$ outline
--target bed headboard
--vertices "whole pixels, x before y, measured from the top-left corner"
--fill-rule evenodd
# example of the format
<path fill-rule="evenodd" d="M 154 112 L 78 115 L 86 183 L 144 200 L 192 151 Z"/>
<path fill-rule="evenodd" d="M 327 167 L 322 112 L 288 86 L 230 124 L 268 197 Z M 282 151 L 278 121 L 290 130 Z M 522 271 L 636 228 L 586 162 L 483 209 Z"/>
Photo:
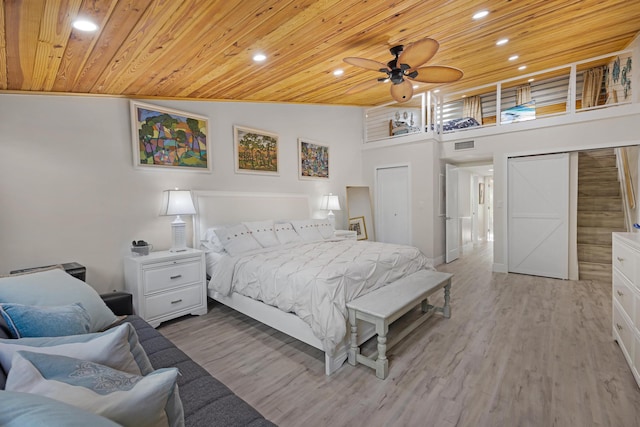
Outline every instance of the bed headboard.
<path fill-rule="evenodd" d="M 194 248 L 200 248 L 200 238 L 208 228 L 219 225 L 226 225 L 237 224 L 244 221 L 249 221 L 293 219 L 304 219 L 311 218 L 311 212 L 309 196 L 305 194 L 285 193 L 264 193 L 242 192 L 208 191 L 192 191 L 197 213 L 193 218 L 193 238 Z"/>

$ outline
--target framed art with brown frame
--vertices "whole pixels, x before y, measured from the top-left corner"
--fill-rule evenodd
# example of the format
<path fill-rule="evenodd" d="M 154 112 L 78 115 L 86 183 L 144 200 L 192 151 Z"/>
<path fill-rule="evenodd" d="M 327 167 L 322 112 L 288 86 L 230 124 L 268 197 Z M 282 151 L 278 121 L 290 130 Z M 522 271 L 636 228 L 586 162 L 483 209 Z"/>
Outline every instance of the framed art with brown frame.
<path fill-rule="evenodd" d="M 366 229 L 366 225 L 364 216 L 355 217 L 349 218 L 349 230 L 356 232 L 357 240 L 368 240 L 367 232 Z"/>
<path fill-rule="evenodd" d="M 279 158 L 278 135 L 270 132 L 234 125 L 234 141 L 235 173 L 242 173 L 270 175 L 279 175 Z"/>
<path fill-rule="evenodd" d="M 308 140 L 304 138 L 298 138 L 298 157 L 299 179 L 329 179 L 329 146 Z"/>
<path fill-rule="evenodd" d="M 135 101 L 131 101 L 130 105 L 132 125 L 132 143 L 134 162 L 134 168 L 155 168 L 207 172 L 211 172 L 212 162 L 210 150 L 211 142 L 208 137 L 208 118 L 203 116 Z"/>

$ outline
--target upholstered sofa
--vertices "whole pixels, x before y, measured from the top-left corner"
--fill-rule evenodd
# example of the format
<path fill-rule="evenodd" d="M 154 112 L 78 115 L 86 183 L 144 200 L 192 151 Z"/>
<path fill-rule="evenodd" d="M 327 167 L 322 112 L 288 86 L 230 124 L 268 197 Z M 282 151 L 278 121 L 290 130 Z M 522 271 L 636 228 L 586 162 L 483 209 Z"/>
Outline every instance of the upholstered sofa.
<path fill-rule="evenodd" d="M 177 368 L 178 372 L 177 379 L 178 391 L 184 414 L 184 425 L 188 427 L 203 426 L 274 426 L 257 411 L 185 354 L 159 332 L 138 316 L 130 315 L 113 323 L 106 332 L 115 329 L 128 322 L 133 326 L 137 335 L 137 341 L 144 350 L 153 369 L 162 371 L 163 368 Z M 4 308 L 7 304 L 7 299 L 11 299 L 10 293 L 5 293 L 0 289 L 0 338 L 4 342 L 11 340 L 15 331 L 7 324 Z M 16 395 L 6 391 L 0 391 L 0 412 L 5 410 L 4 406 L 15 403 Z M 0 365 L 0 390 L 5 390 L 7 374 Z M 6 415 L 0 417 L 0 425 L 24 425 L 24 422 L 11 424 Z M 26 403 L 23 411 L 38 411 L 37 405 L 29 407 Z M 49 425 L 72 425 L 64 422 L 57 424 L 52 421 Z M 3 277 L 0 281 L 0 288 L 7 283 Z M 75 282 L 73 286 L 82 286 Z M 75 425 L 84 425 L 75 421 Z M 26 302 L 36 305 L 33 301 Z M 27 415 L 26 420 L 31 420 Z M 126 329 L 132 329 L 126 325 Z M 106 423 L 112 423 L 106 419 Z"/>

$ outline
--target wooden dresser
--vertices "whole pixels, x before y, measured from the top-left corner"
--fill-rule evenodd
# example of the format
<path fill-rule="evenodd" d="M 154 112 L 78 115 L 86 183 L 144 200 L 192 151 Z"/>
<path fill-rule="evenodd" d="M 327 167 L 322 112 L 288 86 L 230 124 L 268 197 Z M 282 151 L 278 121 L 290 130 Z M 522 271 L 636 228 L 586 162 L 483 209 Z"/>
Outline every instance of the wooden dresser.
<path fill-rule="evenodd" d="M 632 371 L 637 383 L 640 385 L 640 233 L 613 233 L 612 262 L 613 267 L 612 288 L 613 337 L 618 343 Z"/>

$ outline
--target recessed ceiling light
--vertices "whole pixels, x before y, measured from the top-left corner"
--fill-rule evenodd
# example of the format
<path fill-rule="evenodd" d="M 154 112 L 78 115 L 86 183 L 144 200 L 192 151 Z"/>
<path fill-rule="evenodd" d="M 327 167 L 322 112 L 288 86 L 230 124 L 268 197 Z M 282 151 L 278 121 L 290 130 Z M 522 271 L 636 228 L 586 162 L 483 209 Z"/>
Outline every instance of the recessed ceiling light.
<path fill-rule="evenodd" d="M 513 61 L 518 59 L 520 57 L 517 55 L 513 55 L 507 59 L 509 59 L 509 61 Z"/>
<path fill-rule="evenodd" d="M 528 78 L 528 82 L 532 82 L 536 80 L 534 78 L 530 78 L 529 80 Z"/>
<path fill-rule="evenodd" d="M 488 11 L 484 10 L 482 11 L 480 11 L 473 15 L 472 18 L 475 20 L 480 19 L 486 17 L 489 13 Z"/>
<path fill-rule="evenodd" d="M 416 85 L 413 85 L 413 89 L 417 89 L 419 87 L 416 83 Z"/>
<path fill-rule="evenodd" d="M 518 70 L 523 70 L 527 68 L 526 65 L 523 65 L 519 67 L 518 66 Z"/>
<path fill-rule="evenodd" d="M 500 46 L 505 44 L 508 43 L 509 39 L 505 38 L 501 39 L 496 42 L 496 45 Z"/>
<path fill-rule="evenodd" d="M 493 172 L 495 170 L 491 168 L 492 169 L 488 169 L 489 172 Z"/>
<path fill-rule="evenodd" d="M 261 62 L 266 60 L 266 55 L 262 54 L 263 53 L 258 53 L 253 56 L 253 60 L 256 62 Z"/>
<path fill-rule="evenodd" d="M 440 92 L 440 89 L 436 89 L 435 91 L 434 89 L 434 93 L 436 93 Z"/>
<path fill-rule="evenodd" d="M 84 19 L 76 19 L 72 24 L 73 27 L 81 31 L 85 31 L 89 32 L 96 31 L 99 27 L 94 23 L 88 20 Z"/>
<path fill-rule="evenodd" d="M 339 76 L 343 74 L 345 72 L 341 69 L 335 69 L 337 70 L 333 71 L 333 75 L 335 76 Z"/>

